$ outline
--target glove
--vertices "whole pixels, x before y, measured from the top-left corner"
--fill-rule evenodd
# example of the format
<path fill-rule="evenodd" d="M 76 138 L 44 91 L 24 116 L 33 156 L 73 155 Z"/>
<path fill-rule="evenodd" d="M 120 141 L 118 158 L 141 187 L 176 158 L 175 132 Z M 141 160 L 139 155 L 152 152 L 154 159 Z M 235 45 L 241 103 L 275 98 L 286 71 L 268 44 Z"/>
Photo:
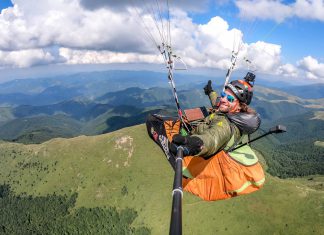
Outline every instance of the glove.
<path fill-rule="evenodd" d="M 203 145 L 203 141 L 198 137 L 194 136 L 183 136 L 179 134 L 177 134 L 173 136 L 172 142 L 170 147 L 170 151 L 175 154 L 176 154 L 178 145 L 179 146 L 182 146 L 184 150 L 183 152 L 184 156 L 193 155 L 195 155 L 199 153 L 200 152 Z"/>
<path fill-rule="evenodd" d="M 213 93 L 212 84 L 211 86 L 212 82 L 210 79 L 207 84 L 203 89 L 204 89 L 204 93 L 207 95 L 209 95 L 212 91 Z"/>

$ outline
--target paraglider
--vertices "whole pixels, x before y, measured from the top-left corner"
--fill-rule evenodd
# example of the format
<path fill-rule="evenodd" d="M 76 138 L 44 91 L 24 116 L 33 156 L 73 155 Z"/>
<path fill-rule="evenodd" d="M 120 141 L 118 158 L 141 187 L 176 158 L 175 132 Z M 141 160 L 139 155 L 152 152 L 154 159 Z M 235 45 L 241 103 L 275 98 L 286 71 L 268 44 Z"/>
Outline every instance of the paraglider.
<path fill-rule="evenodd" d="M 245 136 L 253 133 L 259 128 L 261 120 L 257 113 L 245 110 L 243 111 L 241 106 L 250 104 L 253 95 L 252 86 L 246 78 L 245 81 L 241 80 L 236 80 L 226 85 L 226 93 L 222 91 L 220 106 L 206 117 L 205 117 L 193 126 L 188 123 L 192 130 L 185 136 L 180 134 L 181 124 L 181 120 L 152 115 L 147 119 L 147 126 L 150 136 L 161 146 L 168 157 L 169 161 L 174 169 L 176 162 L 173 162 L 177 153 L 177 147 L 182 145 L 185 158 L 183 160 L 183 186 L 184 190 L 192 193 L 206 200 L 210 201 L 224 199 L 252 192 L 260 188 L 265 180 L 262 168 L 258 161 L 257 157 L 249 146 L 245 146 L 234 150 Z M 162 138 L 154 138 L 154 136 L 165 136 Z"/>
<path fill-rule="evenodd" d="M 148 37 L 155 45 L 162 57 L 167 69 L 167 75 L 172 91 L 177 111 L 177 117 L 169 117 L 153 114 L 148 117 L 146 123 L 148 134 L 161 148 L 175 172 L 174 184 L 172 193 L 173 197 L 171 219 L 170 234 L 182 234 L 181 223 L 181 201 L 183 194 L 182 190 L 189 192 L 205 200 L 210 201 L 225 199 L 253 192 L 261 188 L 265 181 L 264 173 L 256 155 L 248 144 L 244 144 L 243 140 L 258 129 L 261 121 L 259 115 L 248 107 L 252 100 L 255 78 L 253 71 L 249 71 L 243 79 L 230 81 L 231 74 L 235 68 L 242 45 L 242 41 L 233 46 L 231 62 L 226 74 L 224 86 L 220 96 L 213 91 L 210 80 L 204 90 L 205 94 L 210 98 L 212 109 L 202 107 L 192 110 L 183 110 L 180 105 L 174 80 L 175 60 L 186 66 L 182 59 L 173 53 L 171 42 L 169 4 L 167 0 L 166 14 L 162 13 L 160 3 L 156 1 L 157 13 L 154 9 L 150 4 L 150 12 L 153 13 L 152 19 L 161 41 L 160 45 L 149 29 L 146 22 L 142 21 Z M 280 127 L 270 133 L 277 133 L 284 132 L 285 128 Z M 166 15 L 166 20 L 162 17 Z M 244 60 L 249 63 L 248 59 Z"/>

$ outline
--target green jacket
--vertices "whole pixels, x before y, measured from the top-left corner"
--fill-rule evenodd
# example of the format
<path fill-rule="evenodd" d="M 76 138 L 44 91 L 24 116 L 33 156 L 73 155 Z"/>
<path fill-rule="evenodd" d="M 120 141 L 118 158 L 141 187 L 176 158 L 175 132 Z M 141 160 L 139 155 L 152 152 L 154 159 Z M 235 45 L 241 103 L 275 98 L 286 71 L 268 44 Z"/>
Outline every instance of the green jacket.
<path fill-rule="evenodd" d="M 199 154 L 196 155 L 206 157 L 212 155 L 225 148 L 233 135 L 234 135 L 234 140 L 236 141 L 241 138 L 240 131 L 237 126 L 229 121 L 227 117 L 222 113 L 219 112 L 211 114 L 201 123 L 192 131 L 192 136 L 197 136 L 202 140 L 204 144 L 203 148 Z"/>

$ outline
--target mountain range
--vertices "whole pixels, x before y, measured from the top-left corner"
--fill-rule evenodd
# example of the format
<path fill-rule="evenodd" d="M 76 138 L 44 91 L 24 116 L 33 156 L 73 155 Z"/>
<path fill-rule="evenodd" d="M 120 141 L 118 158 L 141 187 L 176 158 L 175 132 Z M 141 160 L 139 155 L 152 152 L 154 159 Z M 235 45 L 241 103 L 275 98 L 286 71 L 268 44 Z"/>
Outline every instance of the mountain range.
<path fill-rule="evenodd" d="M 83 134 L 99 134 L 127 126 L 127 121 L 122 121 L 123 125 L 117 123 L 124 118 L 134 124 L 133 118 L 137 119 L 136 124 L 145 122 L 145 114 L 150 110 L 164 110 L 168 113 L 175 113 L 175 108 L 174 99 L 170 88 L 164 87 L 153 87 L 149 88 L 131 87 L 125 89 L 106 93 L 97 96 L 91 95 L 91 99 L 87 96 L 82 97 L 78 96 L 71 99 L 65 100 L 65 90 L 62 95 L 57 94 L 56 97 L 60 97 L 57 103 L 52 104 L 52 100 L 41 99 L 44 105 L 40 105 L 39 100 L 39 94 L 34 94 L 31 100 L 26 99 L 24 104 L 7 106 L 0 108 L 0 137 L 4 139 L 19 139 L 19 135 L 24 135 L 28 132 L 33 130 L 31 122 L 37 124 L 33 129 L 44 129 L 51 126 L 51 122 L 37 121 L 40 117 L 43 121 L 48 117 L 55 116 L 55 120 L 61 119 L 62 124 L 68 121 L 71 125 L 73 121 L 75 123 L 71 126 L 81 126 L 76 133 L 73 131 L 67 136 Z M 263 123 L 272 122 L 278 119 L 314 111 L 323 110 L 324 98 L 314 99 L 305 99 L 291 95 L 285 92 L 271 88 L 256 86 L 252 106 L 261 115 Z M 184 109 L 203 106 L 210 106 L 209 101 L 198 84 L 191 89 L 178 89 L 178 95 L 181 105 Z M 53 137 L 52 135 L 44 139 L 45 141 Z M 38 105 L 31 105 L 28 103 L 38 103 Z M 220 90 L 221 87 L 216 86 L 215 89 Z M 12 126 L 19 126 L 19 128 L 12 128 Z M 27 125 L 29 130 L 24 130 Z M 59 132 L 58 137 L 63 136 Z"/>
<path fill-rule="evenodd" d="M 148 137 L 144 123 L 148 114 L 155 113 L 176 117 L 176 108 L 171 90 L 166 83 L 165 74 L 141 71 L 106 71 L 108 72 L 85 73 L 53 78 L 18 80 L 0 84 L 0 170 L 0 206 L 2 210 L 0 218 L 0 234 L 45 234 L 50 231 L 54 234 L 132 234 L 143 235 L 168 233 L 170 218 L 173 172 L 160 148 Z M 323 234 L 324 228 L 321 218 L 323 214 L 324 170 L 324 99 L 321 84 L 299 87 L 284 85 L 278 89 L 277 84 L 267 83 L 261 80 L 255 87 L 252 106 L 262 117 L 262 126 L 251 138 L 259 136 L 275 125 L 281 124 L 287 126 L 287 132 L 266 137 L 251 144 L 266 172 L 266 184 L 261 190 L 248 195 L 222 201 L 206 202 L 188 193 L 183 194 L 183 234 Z M 179 100 L 184 109 L 210 105 L 203 89 L 210 77 L 188 76 L 181 75 L 176 81 Z M 217 80 L 214 85 L 215 90 L 220 91 L 223 85 Z"/>
<path fill-rule="evenodd" d="M 15 104 L 0 108 L 0 138 L 9 141 L 25 143 L 41 143 L 56 137 L 72 137 L 82 135 L 96 135 L 113 131 L 125 127 L 144 123 L 149 113 L 158 113 L 167 115 L 176 116 L 176 111 L 173 96 L 170 87 L 156 86 L 162 79 L 162 74 L 137 72 L 129 79 L 125 79 L 131 72 L 121 71 L 101 73 L 76 75 L 56 80 L 52 78 L 36 80 L 19 80 L 3 84 L 4 88 L 0 86 L 0 90 L 8 92 L 2 96 L 12 97 L 24 88 L 32 86 L 37 87 L 27 95 L 30 99 L 21 100 L 22 105 Z M 262 117 L 261 129 L 266 129 L 274 125 L 283 124 L 288 127 L 288 132 L 281 136 L 265 139 L 256 144 L 256 148 L 266 156 L 271 174 L 281 177 L 290 177 L 324 173 L 322 161 L 323 150 L 318 143 L 322 143 L 323 129 L 323 116 L 324 98 L 308 99 L 293 95 L 281 89 L 277 89 L 256 85 L 253 99 L 252 106 Z M 183 109 L 203 106 L 210 107 L 209 101 L 202 88 L 205 83 L 200 82 L 185 83 L 179 82 L 178 96 Z M 89 92 L 94 88 L 93 83 L 102 89 L 105 87 L 108 83 L 112 84 L 111 91 L 104 93 Z M 315 90 L 313 96 L 318 96 L 320 90 L 317 85 L 307 87 L 306 91 Z M 58 92 L 50 98 L 40 98 L 50 90 Z M 144 77 L 148 78 L 158 74 L 157 80 L 145 82 Z M 218 91 L 222 89 L 222 85 L 214 85 L 214 89 Z M 302 168 L 298 167 L 302 163 L 308 163 Z M 297 87 L 292 87 L 291 90 L 301 90 Z M 66 89 L 81 91 L 66 92 Z M 139 87 L 130 87 L 136 83 Z M 8 103 L 15 103 L 15 98 Z M 121 89 L 123 83 L 126 89 Z M 116 88 L 119 80 L 119 89 Z M 190 77 L 193 81 L 195 77 Z M 54 84 L 54 88 L 49 86 Z M 61 89 L 56 89 L 58 85 Z M 290 164 L 291 160 L 295 164 Z"/>

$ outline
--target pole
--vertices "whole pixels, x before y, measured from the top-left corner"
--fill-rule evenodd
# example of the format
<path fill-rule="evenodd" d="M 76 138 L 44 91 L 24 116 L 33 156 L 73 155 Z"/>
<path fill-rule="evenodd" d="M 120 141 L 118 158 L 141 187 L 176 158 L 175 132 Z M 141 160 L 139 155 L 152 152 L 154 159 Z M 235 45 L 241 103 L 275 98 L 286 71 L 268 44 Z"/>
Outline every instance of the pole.
<path fill-rule="evenodd" d="M 232 151 L 233 151 L 244 146 L 253 142 L 270 134 L 273 134 L 270 132 L 268 132 L 264 134 L 254 139 L 253 139 L 250 141 L 240 145 L 231 150 Z"/>
<path fill-rule="evenodd" d="M 240 145 L 234 148 L 229 150 L 229 151 L 233 151 L 244 146 L 253 142 L 270 134 L 275 134 L 282 133 L 287 131 L 287 128 L 285 126 L 281 125 L 277 125 L 277 126 L 270 128 L 268 132 L 251 140 L 248 142 Z"/>
<path fill-rule="evenodd" d="M 170 230 L 170 235 L 181 235 L 182 233 L 182 198 L 183 194 L 182 187 L 182 166 L 183 152 L 183 148 L 184 147 L 180 146 L 177 148 L 176 163 L 174 181 L 172 194 L 173 198 L 171 215 Z"/>

